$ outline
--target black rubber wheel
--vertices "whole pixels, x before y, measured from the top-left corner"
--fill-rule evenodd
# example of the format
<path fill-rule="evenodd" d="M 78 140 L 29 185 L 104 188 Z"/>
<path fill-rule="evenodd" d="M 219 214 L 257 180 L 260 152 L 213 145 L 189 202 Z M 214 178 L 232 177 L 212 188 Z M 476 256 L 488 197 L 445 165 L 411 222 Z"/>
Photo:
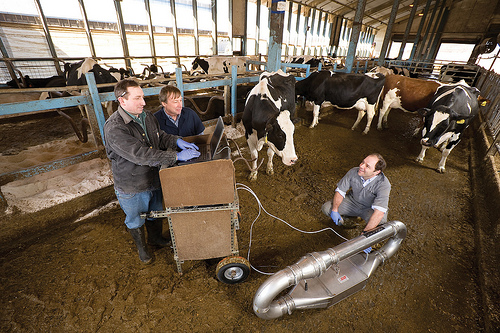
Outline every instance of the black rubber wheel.
<path fill-rule="evenodd" d="M 229 284 L 236 284 L 244 281 L 248 276 L 250 272 L 250 264 L 245 258 L 237 256 L 233 256 L 225 258 L 219 262 L 216 269 L 216 273 L 218 280 L 224 283 Z"/>

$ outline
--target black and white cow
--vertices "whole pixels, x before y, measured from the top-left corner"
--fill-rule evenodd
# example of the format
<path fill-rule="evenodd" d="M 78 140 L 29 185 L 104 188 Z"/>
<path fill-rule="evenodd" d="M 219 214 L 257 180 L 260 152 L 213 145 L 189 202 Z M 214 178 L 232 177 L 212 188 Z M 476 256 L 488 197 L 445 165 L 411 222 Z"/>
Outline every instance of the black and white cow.
<path fill-rule="evenodd" d="M 212 56 L 214 57 L 204 58 L 196 57 L 192 63 L 192 68 L 190 74 L 192 75 L 201 69 L 203 74 L 216 75 L 223 74 L 231 72 L 232 65 L 236 65 L 238 74 L 245 73 L 246 69 L 246 61 L 252 58 L 245 56 L 236 57 L 226 56 Z"/>
<path fill-rule="evenodd" d="M 8 82 L 7 81 L 7 85 L 13 88 L 32 88 L 55 87 L 61 87 L 66 85 L 64 77 L 58 75 L 44 78 L 31 78 L 27 75 L 18 79 L 18 82 L 22 85 L 19 87 L 15 81 L 16 80 L 12 80 Z"/>
<path fill-rule="evenodd" d="M 314 56 L 310 55 L 302 55 L 298 56 L 290 56 L 285 59 L 285 62 L 288 63 L 305 64 L 309 64 L 311 68 L 314 67 L 318 67 L 321 62 L 322 64 L 322 58 L 318 58 Z"/>
<path fill-rule="evenodd" d="M 89 72 L 93 72 L 96 80 L 96 84 L 109 83 L 113 83 L 118 82 L 116 78 L 107 70 L 101 67 L 93 58 L 87 58 L 79 62 L 71 64 L 64 64 L 66 82 L 67 86 L 72 86 L 87 85 L 86 81 L 85 74 Z M 113 91 L 113 86 L 108 88 L 100 88 L 98 92 L 108 92 Z"/>
<path fill-rule="evenodd" d="M 272 160 L 275 153 L 281 157 L 284 164 L 290 166 L 294 164 L 297 160 L 293 141 L 294 125 L 291 120 L 295 112 L 295 80 L 294 76 L 285 74 L 282 70 L 270 73 L 266 72 L 261 74 L 259 82 L 250 92 L 247 98 L 242 119 L 245 130 L 245 134 L 252 159 L 252 171 L 249 177 L 250 180 L 257 180 L 257 164 L 258 152 L 262 149 L 264 145 L 268 145 L 267 156 L 268 154 L 267 172 L 270 176 L 274 173 Z"/>
<path fill-rule="evenodd" d="M 369 130 L 371 122 L 375 113 L 375 108 L 379 100 L 380 95 L 384 86 L 385 76 L 379 73 L 354 74 L 326 71 L 313 72 L 313 73 L 305 79 L 297 82 L 295 87 L 297 95 L 303 96 L 306 100 L 314 102 L 313 115 L 313 120 L 310 128 L 315 127 L 318 123 L 318 119 L 321 106 L 323 102 L 327 101 L 338 108 L 347 109 L 356 108 L 358 111 L 358 117 L 351 129 L 354 130 L 360 122 L 366 112 L 367 114 L 367 124 L 362 134 L 367 134 Z"/>
<path fill-rule="evenodd" d="M 442 156 L 437 168 L 437 172 L 444 173 L 446 160 L 451 151 L 460 141 L 461 135 L 478 112 L 480 103 L 485 106 L 489 101 L 479 96 L 479 90 L 474 87 L 470 87 L 464 80 L 458 83 L 441 85 L 437 90 L 430 104 L 430 108 L 423 108 L 418 111 L 424 118 L 424 124 L 421 141 L 422 149 L 416 160 L 418 163 L 422 163 L 427 149 L 433 146 L 442 152 Z"/>
<path fill-rule="evenodd" d="M 93 72 L 95 77 L 96 84 L 111 83 L 115 83 L 119 81 L 107 70 L 103 68 L 92 58 L 87 58 L 79 62 L 71 64 L 66 63 L 64 67 L 67 86 L 78 86 L 87 84 L 85 74 L 89 72 Z M 107 102 L 103 103 L 109 115 L 112 113 L 112 100 Z M 98 92 L 110 92 L 114 90 L 114 87 L 107 87 L 103 88 L 98 88 Z M 80 91 L 70 91 L 69 93 L 73 95 L 81 95 Z M 83 111 L 81 106 L 79 106 L 83 116 L 85 114 Z"/>

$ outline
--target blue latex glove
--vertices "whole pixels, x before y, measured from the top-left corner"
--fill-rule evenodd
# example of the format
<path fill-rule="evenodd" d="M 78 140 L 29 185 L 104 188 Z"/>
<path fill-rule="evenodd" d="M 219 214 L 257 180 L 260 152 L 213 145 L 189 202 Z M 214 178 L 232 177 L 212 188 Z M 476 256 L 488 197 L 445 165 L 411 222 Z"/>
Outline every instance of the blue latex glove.
<path fill-rule="evenodd" d="M 368 254 L 372 251 L 372 247 L 370 247 L 364 250 L 363 251 L 367 254 Z"/>
<path fill-rule="evenodd" d="M 185 141 L 180 138 L 178 139 L 177 139 L 176 143 L 179 148 L 183 150 L 186 149 L 190 149 L 199 150 L 198 145 L 197 147 L 194 143 L 190 143 Z"/>
<path fill-rule="evenodd" d="M 331 211 L 330 216 L 337 226 L 340 226 L 341 224 L 342 219 L 341 215 L 337 212 L 335 211 Z"/>
<path fill-rule="evenodd" d="M 196 151 L 198 150 L 190 149 L 185 149 L 177 153 L 177 160 L 180 161 L 186 161 L 197 157 L 200 156 L 200 152 Z"/>

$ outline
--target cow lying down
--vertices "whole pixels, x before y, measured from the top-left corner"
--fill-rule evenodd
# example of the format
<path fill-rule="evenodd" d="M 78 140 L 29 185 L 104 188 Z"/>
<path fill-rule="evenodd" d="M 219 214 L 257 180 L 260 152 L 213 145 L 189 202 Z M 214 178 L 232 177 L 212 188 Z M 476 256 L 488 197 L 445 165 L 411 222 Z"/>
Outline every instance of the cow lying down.
<path fill-rule="evenodd" d="M 291 166 L 297 161 L 293 140 L 294 126 L 291 120 L 295 112 L 295 78 L 291 75 L 287 75 L 283 71 L 279 70 L 271 73 L 265 72 L 261 74 L 259 82 L 250 92 L 247 98 L 242 119 L 245 130 L 245 134 L 252 159 L 252 169 L 249 180 L 257 180 L 257 164 L 258 152 L 266 145 L 268 146 L 267 155 L 268 155 L 267 174 L 271 175 L 274 173 L 272 160 L 275 153 L 282 158 L 282 162 L 286 165 Z"/>
<path fill-rule="evenodd" d="M 431 147 L 437 148 L 443 153 L 437 169 L 438 172 L 444 173 L 446 160 L 452 149 L 460 142 L 462 134 L 479 111 L 479 105 L 483 106 L 491 101 L 482 98 L 478 89 L 470 86 L 462 80 L 458 83 L 452 84 L 446 84 L 439 87 L 430 103 L 430 108 L 423 108 L 418 111 L 424 118 L 424 124 L 421 141 L 422 149 L 416 160 L 418 163 L 422 163 L 427 149 Z"/>

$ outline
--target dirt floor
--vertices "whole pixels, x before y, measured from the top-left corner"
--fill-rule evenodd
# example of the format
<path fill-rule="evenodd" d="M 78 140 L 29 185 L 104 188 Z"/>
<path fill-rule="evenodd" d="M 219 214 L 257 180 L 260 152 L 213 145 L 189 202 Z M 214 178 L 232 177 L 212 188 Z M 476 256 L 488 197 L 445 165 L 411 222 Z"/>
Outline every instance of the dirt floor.
<path fill-rule="evenodd" d="M 297 311 L 274 320 L 262 320 L 253 313 L 252 301 L 256 291 L 268 277 L 253 271 L 244 283 L 230 286 L 219 282 L 215 275 L 218 259 L 184 262 L 182 276 L 178 275 L 171 248 L 154 249 L 155 261 L 149 265 L 140 264 L 134 244 L 123 223 L 124 215 L 116 205 L 89 219 L 66 222 L 37 236 L 36 241 L 20 242 L 0 254 L 0 332 L 241 332 L 481 332 L 485 330 L 474 238 L 475 225 L 469 171 L 469 135 L 465 136 L 449 157 L 445 175 L 435 171 L 440 158 L 439 151 L 429 150 L 423 165 L 413 162 L 420 150 L 418 138 L 412 136 L 419 119 L 395 110 L 389 117 L 390 129 L 379 133 L 373 125 L 368 135 L 362 136 L 361 130 L 351 131 L 356 115 L 353 111 L 333 110 L 321 118 L 318 127 L 309 130 L 312 113 L 298 112 L 303 122 L 296 125 L 295 146 L 299 159 L 296 165 L 288 168 L 275 158 L 275 175 L 267 175 L 263 164 L 256 183 L 247 181 L 248 169 L 242 161 L 235 162 L 236 182 L 250 186 L 266 210 L 302 230 L 311 231 L 332 227 L 347 239 L 360 235 L 363 224 L 352 230 L 337 227 L 319 211 L 323 202 L 332 198 L 336 183 L 351 167 L 357 166 L 366 154 L 380 152 L 388 162 L 386 173 L 392 184 L 389 219 L 402 221 L 408 228 L 407 236 L 398 252 L 374 273 L 363 290 L 327 309 Z M 314 234 L 301 233 L 262 213 L 253 228 L 250 262 L 258 269 L 267 272 L 276 272 L 294 263 L 309 252 L 322 251 L 339 244 L 343 241 L 331 231 Z M 248 256 L 250 227 L 259 212 L 256 199 L 246 191 L 239 190 L 241 228 L 238 232 L 240 255 Z"/>

